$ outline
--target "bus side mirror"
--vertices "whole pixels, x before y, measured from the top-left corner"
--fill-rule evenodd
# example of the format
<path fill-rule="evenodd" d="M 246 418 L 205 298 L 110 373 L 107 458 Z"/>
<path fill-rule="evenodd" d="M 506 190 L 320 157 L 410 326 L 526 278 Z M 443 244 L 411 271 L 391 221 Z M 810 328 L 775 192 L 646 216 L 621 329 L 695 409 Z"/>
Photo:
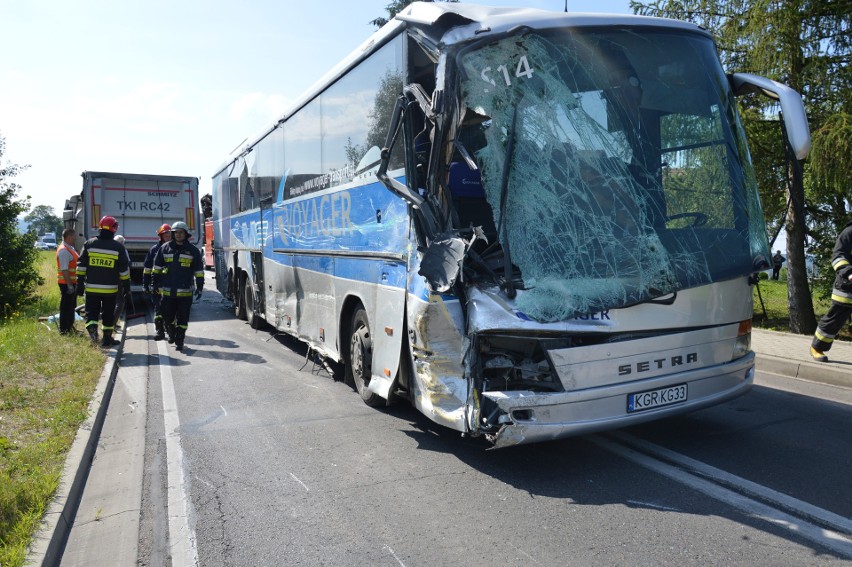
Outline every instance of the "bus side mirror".
<path fill-rule="evenodd" d="M 728 78 L 736 96 L 749 93 L 757 93 L 779 101 L 788 139 L 794 154 L 798 160 L 804 160 L 808 155 L 811 145 L 811 141 L 807 117 L 801 97 L 799 93 L 787 86 L 767 78 L 747 73 L 735 73 Z"/>

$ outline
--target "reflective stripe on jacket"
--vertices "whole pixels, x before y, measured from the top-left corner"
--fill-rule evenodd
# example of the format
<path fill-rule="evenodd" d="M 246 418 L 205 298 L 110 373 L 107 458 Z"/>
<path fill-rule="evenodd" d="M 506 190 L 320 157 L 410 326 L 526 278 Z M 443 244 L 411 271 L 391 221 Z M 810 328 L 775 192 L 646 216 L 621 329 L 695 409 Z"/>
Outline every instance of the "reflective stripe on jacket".
<path fill-rule="evenodd" d="M 156 255 L 152 271 L 154 286 L 161 289 L 163 297 L 191 297 L 193 290 L 193 278 L 196 288 L 202 288 L 204 283 L 204 266 L 200 252 L 197 247 L 187 242 L 180 246 L 173 240 L 162 245 Z"/>
<path fill-rule="evenodd" d="M 56 254 L 58 284 L 77 284 L 77 267 L 79 255 L 75 249 L 67 245 L 64 241 L 57 249 Z M 66 282 L 63 272 L 60 260 L 60 254 L 64 251 L 71 255 L 71 258 L 68 263 L 67 271 L 69 272 L 70 282 Z"/>
<path fill-rule="evenodd" d="M 87 241 L 79 258 L 77 272 L 79 278 L 85 278 L 85 288 L 87 292 L 101 294 L 116 294 L 121 283 L 129 283 L 130 275 L 128 255 L 123 245 L 109 238 L 96 237 Z"/>
<path fill-rule="evenodd" d="M 151 284 L 153 269 L 153 264 L 156 257 L 157 253 L 164 243 L 162 242 L 158 242 L 149 249 L 143 264 L 143 285 L 147 286 Z"/>
<path fill-rule="evenodd" d="M 838 236 L 832 253 L 831 260 L 832 267 L 835 272 L 835 281 L 831 299 L 835 302 L 845 305 L 852 305 L 852 281 L 849 280 L 852 275 L 852 222 L 848 222 L 844 228 Z"/>

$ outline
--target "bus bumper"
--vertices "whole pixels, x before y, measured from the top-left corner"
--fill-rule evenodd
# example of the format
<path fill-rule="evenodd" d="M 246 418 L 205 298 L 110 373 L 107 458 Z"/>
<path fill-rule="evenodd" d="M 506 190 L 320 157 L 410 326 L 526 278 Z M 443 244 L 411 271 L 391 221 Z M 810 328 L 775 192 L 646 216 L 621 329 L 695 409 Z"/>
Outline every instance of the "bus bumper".
<path fill-rule="evenodd" d="M 754 372 L 754 353 L 750 351 L 747 355 L 732 362 L 650 379 L 570 392 L 544 393 L 526 391 L 486 392 L 481 395 L 497 405 L 501 411 L 503 423 L 497 431 L 486 435 L 496 448 L 557 439 L 635 425 L 640 423 L 690 412 L 724 402 L 747 392 L 753 384 Z M 628 408 L 628 399 L 631 394 L 655 391 L 682 384 L 687 384 L 687 400 L 671 404 L 632 412 Z"/>

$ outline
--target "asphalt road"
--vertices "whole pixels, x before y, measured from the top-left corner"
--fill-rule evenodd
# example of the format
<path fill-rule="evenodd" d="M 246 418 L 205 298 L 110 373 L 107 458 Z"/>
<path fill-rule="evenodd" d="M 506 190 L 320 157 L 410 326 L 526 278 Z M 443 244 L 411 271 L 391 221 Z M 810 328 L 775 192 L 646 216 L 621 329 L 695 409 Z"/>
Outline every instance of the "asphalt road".
<path fill-rule="evenodd" d="M 425 566 L 460 564 L 539 565 L 842 565 L 852 560 L 852 454 L 850 447 L 852 390 L 759 373 L 753 392 L 727 404 L 674 419 L 611 433 L 501 450 L 439 427 L 406 404 L 378 410 L 367 407 L 354 390 L 332 379 L 324 368 L 307 359 L 304 344 L 238 322 L 217 292 L 209 290 L 194 308 L 185 353 L 147 339 L 154 327 L 143 320 L 132 321 L 102 440 L 62 564 L 252 566 L 279 565 L 350 565 Z"/>

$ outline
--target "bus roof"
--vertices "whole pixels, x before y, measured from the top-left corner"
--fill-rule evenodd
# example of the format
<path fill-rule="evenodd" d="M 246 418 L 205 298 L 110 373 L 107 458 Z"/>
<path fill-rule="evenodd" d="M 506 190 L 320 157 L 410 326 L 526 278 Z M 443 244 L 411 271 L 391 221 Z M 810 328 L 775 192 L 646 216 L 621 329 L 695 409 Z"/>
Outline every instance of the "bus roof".
<path fill-rule="evenodd" d="M 494 7 L 474 4 L 438 2 L 413 2 L 372 35 L 305 91 L 275 123 L 260 135 L 241 145 L 231 152 L 231 156 L 215 171 L 217 175 L 269 134 L 289 117 L 317 96 L 326 88 L 359 63 L 380 48 L 406 28 L 416 28 L 436 43 L 444 45 L 454 45 L 489 36 L 504 34 L 520 26 L 533 29 L 596 27 L 654 27 L 698 32 L 710 36 L 709 32 L 692 23 L 669 19 L 643 16 L 614 14 L 558 12 L 529 8 Z"/>

